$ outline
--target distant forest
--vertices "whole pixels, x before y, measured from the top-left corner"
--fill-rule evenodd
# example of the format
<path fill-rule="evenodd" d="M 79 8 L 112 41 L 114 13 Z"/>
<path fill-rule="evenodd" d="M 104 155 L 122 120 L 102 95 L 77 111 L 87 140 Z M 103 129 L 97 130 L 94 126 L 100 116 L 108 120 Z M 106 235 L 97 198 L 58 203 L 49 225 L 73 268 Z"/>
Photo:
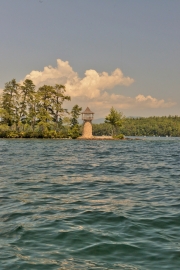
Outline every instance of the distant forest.
<path fill-rule="evenodd" d="M 146 117 L 132 118 L 124 118 L 122 124 L 122 126 L 118 128 L 118 133 L 124 134 L 126 136 L 167 136 L 180 137 L 180 117 L 178 116 L 167 116 L 159 117 L 153 116 L 155 117 L 150 117 L 144 118 Z M 96 136 L 107 135 L 111 135 L 111 127 L 109 124 L 103 123 L 101 124 L 93 124 L 93 135 Z"/>

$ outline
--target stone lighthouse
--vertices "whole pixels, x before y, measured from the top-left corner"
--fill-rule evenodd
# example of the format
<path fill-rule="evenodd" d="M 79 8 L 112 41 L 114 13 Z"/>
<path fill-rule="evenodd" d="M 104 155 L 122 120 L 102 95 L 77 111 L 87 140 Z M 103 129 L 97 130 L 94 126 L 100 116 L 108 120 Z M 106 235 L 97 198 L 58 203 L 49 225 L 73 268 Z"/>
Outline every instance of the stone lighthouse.
<path fill-rule="evenodd" d="M 88 106 L 84 112 L 82 112 L 83 128 L 83 133 L 82 137 L 85 138 L 91 138 L 93 137 L 92 132 L 92 122 L 94 113 L 89 109 L 89 108 Z"/>

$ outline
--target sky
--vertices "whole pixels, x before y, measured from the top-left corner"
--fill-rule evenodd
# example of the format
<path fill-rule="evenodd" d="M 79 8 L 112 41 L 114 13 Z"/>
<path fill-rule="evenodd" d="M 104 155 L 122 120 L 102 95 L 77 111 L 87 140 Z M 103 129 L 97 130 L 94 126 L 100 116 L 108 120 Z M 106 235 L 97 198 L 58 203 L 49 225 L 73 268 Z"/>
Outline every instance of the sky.
<path fill-rule="evenodd" d="M 64 105 L 70 110 L 76 103 L 84 109 L 88 106 L 95 114 L 95 118 L 102 118 L 106 116 L 112 106 L 126 116 L 145 116 L 180 115 L 180 0 L 63 0 L 0 0 L 0 85 L 1 93 L 5 83 L 15 78 L 21 84 L 26 78 L 32 79 L 37 88 L 42 85 L 47 84 L 54 85 L 58 83 L 65 84 L 67 93 L 72 97 L 72 101 Z"/>

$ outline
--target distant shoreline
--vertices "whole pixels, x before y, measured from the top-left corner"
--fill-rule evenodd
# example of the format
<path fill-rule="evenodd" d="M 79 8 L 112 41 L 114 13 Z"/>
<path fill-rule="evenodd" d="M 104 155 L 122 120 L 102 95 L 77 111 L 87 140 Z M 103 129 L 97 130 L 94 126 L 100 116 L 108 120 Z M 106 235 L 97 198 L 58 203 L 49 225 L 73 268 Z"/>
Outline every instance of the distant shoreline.
<path fill-rule="evenodd" d="M 105 137 L 101 136 L 103 137 L 97 136 L 97 137 L 95 136 L 91 138 L 87 138 L 79 137 L 75 139 L 69 138 L 52 138 L 48 137 L 50 138 L 33 137 L 29 138 L 25 137 L 19 137 L 13 138 L 1 137 L 0 140 L 2 139 L 13 140 L 17 139 L 22 140 L 22 139 L 29 140 L 37 139 L 44 140 L 70 140 L 77 141 L 75 140 L 82 141 L 88 141 L 86 140 L 95 141 L 100 140 L 100 141 L 104 140 L 102 141 L 126 141 L 143 140 L 140 138 L 126 138 L 126 137 L 122 139 L 114 138 L 108 138 L 104 136 Z"/>
<path fill-rule="evenodd" d="M 77 140 L 119 140 L 117 141 L 122 140 L 141 140 L 137 138 L 134 139 L 132 138 L 127 138 L 125 137 L 121 139 L 117 138 L 113 138 L 112 136 L 94 136 L 91 138 L 78 137 Z"/>

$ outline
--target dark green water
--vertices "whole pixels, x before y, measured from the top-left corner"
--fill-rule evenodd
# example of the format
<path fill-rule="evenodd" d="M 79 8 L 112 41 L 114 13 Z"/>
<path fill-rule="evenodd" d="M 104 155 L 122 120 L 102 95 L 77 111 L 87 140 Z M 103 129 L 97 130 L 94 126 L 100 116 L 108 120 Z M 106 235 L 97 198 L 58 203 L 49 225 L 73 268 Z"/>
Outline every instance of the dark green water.
<path fill-rule="evenodd" d="M 64 140 L 12 140 L 0 139 L 0 269 L 86 269 L 180 269 L 180 139 L 147 139 L 140 141 L 86 141 Z"/>

